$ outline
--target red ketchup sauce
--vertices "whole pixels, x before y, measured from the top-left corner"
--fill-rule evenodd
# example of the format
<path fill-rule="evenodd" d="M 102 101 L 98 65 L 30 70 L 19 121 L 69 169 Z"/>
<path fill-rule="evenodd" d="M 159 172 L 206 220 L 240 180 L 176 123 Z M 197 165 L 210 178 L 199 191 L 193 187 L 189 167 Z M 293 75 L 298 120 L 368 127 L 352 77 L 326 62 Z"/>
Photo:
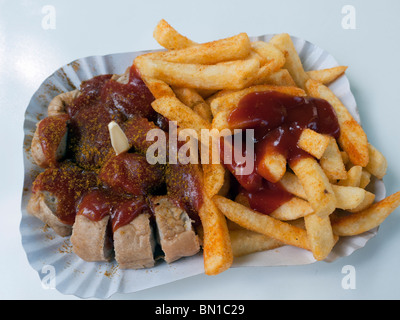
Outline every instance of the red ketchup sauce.
<path fill-rule="evenodd" d="M 112 231 L 114 232 L 121 227 L 128 224 L 140 214 L 145 213 L 151 214 L 151 210 L 144 196 L 135 196 L 123 194 L 118 194 L 107 189 L 103 189 L 99 190 L 95 190 L 89 193 L 83 198 L 79 205 L 77 214 L 82 215 L 93 221 L 99 221 L 110 215 Z"/>
<path fill-rule="evenodd" d="M 56 205 L 56 216 L 63 222 L 69 225 L 73 225 L 76 213 L 76 207 L 84 195 L 89 191 L 99 186 L 99 182 L 95 173 L 84 170 L 69 162 L 63 162 L 59 167 L 49 168 L 38 175 L 33 184 L 32 192 L 35 193 L 40 191 L 45 193 L 48 192 L 54 197 Z"/>
<path fill-rule="evenodd" d="M 334 109 L 327 101 L 310 97 L 298 97 L 272 91 L 250 93 L 241 99 L 237 108 L 230 113 L 228 121 L 231 128 L 244 129 L 254 129 L 255 145 L 255 163 L 253 172 L 246 176 L 241 176 L 236 173 L 240 166 L 234 162 L 230 165 L 226 165 L 227 169 L 233 174 L 240 185 L 240 192 L 246 195 L 252 209 L 266 214 L 270 213 L 293 197 L 281 187 L 279 183 L 272 183 L 260 174 L 257 167 L 257 160 L 269 153 L 278 153 L 283 154 L 289 164 L 293 163 L 304 157 L 312 157 L 308 153 L 299 148 L 297 143 L 303 130 L 308 128 L 322 134 L 326 134 L 338 139 L 340 134 L 339 124 Z M 224 150 L 221 146 L 221 156 Z"/>

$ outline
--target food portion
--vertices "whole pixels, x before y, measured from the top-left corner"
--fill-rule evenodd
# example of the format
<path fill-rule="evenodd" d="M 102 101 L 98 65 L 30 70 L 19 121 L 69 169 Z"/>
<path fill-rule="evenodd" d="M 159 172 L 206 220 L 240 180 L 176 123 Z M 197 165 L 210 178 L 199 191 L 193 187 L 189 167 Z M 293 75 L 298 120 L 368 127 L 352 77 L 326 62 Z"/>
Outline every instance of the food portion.
<path fill-rule="evenodd" d="M 377 227 L 400 205 L 400 193 L 396 193 L 378 202 L 369 187 L 374 179 L 383 179 L 387 169 L 387 161 L 377 148 L 370 144 L 362 127 L 328 86 L 345 73 L 347 67 L 339 66 L 322 70 L 305 70 L 289 35 L 277 34 L 269 41 L 251 41 L 245 32 L 225 39 L 199 44 L 180 34 L 163 19 L 154 29 L 154 39 L 167 50 L 138 55 L 123 75 L 102 75 L 83 81 L 79 89 L 56 96 L 48 107 L 48 116 L 38 123 L 32 142 L 31 152 L 34 160 L 43 170 L 34 181 L 28 211 L 50 226 L 61 236 L 70 236 L 74 252 L 85 261 L 108 261 L 115 259 L 122 269 L 148 268 L 156 264 L 157 250 L 162 250 L 163 259 L 168 263 L 203 252 L 205 274 L 215 275 L 229 268 L 235 257 L 288 245 L 311 251 L 316 260 L 324 260 L 332 250 L 340 237 L 357 235 Z"/>

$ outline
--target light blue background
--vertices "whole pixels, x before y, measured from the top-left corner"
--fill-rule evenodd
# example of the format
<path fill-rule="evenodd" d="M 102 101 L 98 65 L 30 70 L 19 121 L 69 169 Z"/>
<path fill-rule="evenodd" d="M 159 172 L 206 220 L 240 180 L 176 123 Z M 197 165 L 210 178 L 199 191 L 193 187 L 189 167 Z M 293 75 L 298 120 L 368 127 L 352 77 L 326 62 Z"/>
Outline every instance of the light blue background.
<path fill-rule="evenodd" d="M 78 58 L 88 56 L 160 48 L 151 35 L 158 20 L 164 18 L 179 31 L 197 42 L 209 41 L 243 32 L 253 36 L 269 33 L 286 32 L 310 41 L 331 53 L 340 64 L 349 66 L 347 74 L 358 105 L 363 126 L 371 142 L 383 152 L 389 163 L 388 173 L 384 180 L 388 195 L 400 190 L 400 102 L 399 22 L 400 0 L 365 1 L 318 0 L 288 1 L 249 0 L 157 1 L 86 1 L 56 1 L 0 0 L 0 126 L 1 156 L 0 201 L 1 205 L 0 242 L 0 299 L 77 299 L 72 296 L 65 296 L 54 290 L 43 290 L 38 275 L 30 268 L 20 242 L 19 227 L 23 174 L 22 151 L 24 113 L 31 97 L 44 79 L 60 67 Z M 136 293 L 111 297 L 125 299 L 400 299 L 400 252 L 400 210 L 396 210 L 382 225 L 377 236 L 368 242 L 366 247 L 345 258 L 332 263 L 320 262 L 304 266 L 235 268 L 216 276 L 201 275 Z M 341 25 L 343 5 L 352 4 L 356 10 L 356 30 L 344 30 Z M 56 9 L 56 30 L 45 30 L 40 26 L 44 16 L 41 11 L 44 5 L 53 5 Z M 344 265 L 353 265 L 356 271 L 356 289 L 346 290 L 341 287 Z"/>

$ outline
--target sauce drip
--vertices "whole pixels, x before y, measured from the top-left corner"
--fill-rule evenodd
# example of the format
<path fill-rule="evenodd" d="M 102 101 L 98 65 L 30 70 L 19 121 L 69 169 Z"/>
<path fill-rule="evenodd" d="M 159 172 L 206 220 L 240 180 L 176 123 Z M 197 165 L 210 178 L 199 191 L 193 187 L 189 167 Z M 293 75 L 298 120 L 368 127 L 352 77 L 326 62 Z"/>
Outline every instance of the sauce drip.
<path fill-rule="evenodd" d="M 49 168 L 38 175 L 33 184 L 33 193 L 40 191 L 50 193 L 53 200 L 48 199 L 47 204 L 49 205 L 53 204 L 56 208 L 55 213 L 58 218 L 63 222 L 72 226 L 75 220 L 76 208 L 81 199 L 86 193 L 99 185 L 96 173 L 85 171 L 69 162 L 64 162 L 57 168 Z"/>
<path fill-rule="evenodd" d="M 84 197 L 79 205 L 78 215 L 82 215 L 93 221 L 99 221 L 109 215 L 111 218 L 112 231 L 114 232 L 121 227 L 128 224 L 141 213 L 147 213 L 151 214 L 151 210 L 144 196 L 133 196 L 121 194 L 118 194 L 106 189 L 101 190 L 95 190 L 89 193 Z"/>
<path fill-rule="evenodd" d="M 290 199 L 291 195 L 287 192 L 277 183 L 273 183 L 265 179 L 258 171 L 257 163 L 264 155 L 276 153 L 283 154 L 289 164 L 305 157 L 312 157 L 308 153 L 299 148 L 297 143 L 303 130 L 308 128 L 322 134 L 326 134 L 338 139 L 340 134 L 340 129 L 335 111 L 327 101 L 310 97 L 298 97 L 272 91 L 250 93 L 241 99 L 237 108 L 230 113 L 228 121 L 231 128 L 240 129 L 254 129 L 255 144 L 254 169 L 250 174 L 243 176 L 237 174 L 241 169 L 242 164 L 238 164 L 233 161 L 231 165 L 225 165 L 230 172 L 234 175 L 248 199 L 252 209 L 265 213 L 271 212 Z M 220 154 L 225 155 L 222 142 Z M 233 146 L 231 148 L 233 155 Z"/>

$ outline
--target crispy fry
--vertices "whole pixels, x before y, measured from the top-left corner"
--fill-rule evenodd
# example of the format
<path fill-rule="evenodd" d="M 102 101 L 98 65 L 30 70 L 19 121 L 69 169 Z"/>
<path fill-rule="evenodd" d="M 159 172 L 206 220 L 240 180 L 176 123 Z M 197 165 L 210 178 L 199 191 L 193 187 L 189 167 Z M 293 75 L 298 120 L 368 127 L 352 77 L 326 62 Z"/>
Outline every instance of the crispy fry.
<path fill-rule="evenodd" d="M 245 228 L 268 236 L 287 244 L 303 248 L 308 250 L 309 246 L 306 232 L 302 229 L 291 225 L 285 222 L 273 218 L 269 216 L 258 213 L 240 204 L 226 198 L 219 196 L 214 196 L 213 199 L 216 204 L 225 216 L 236 223 Z"/>
<path fill-rule="evenodd" d="M 334 235 L 333 233 L 329 216 L 321 217 L 316 214 L 312 214 L 305 217 L 304 220 L 307 233 L 313 255 L 316 260 L 320 261 L 326 258 L 338 240 L 338 236 Z"/>
<path fill-rule="evenodd" d="M 210 107 L 204 100 L 201 95 L 198 94 L 197 91 L 191 88 L 186 88 L 178 87 L 180 88 L 175 87 L 173 90 L 178 99 L 180 99 L 183 103 L 191 108 L 206 120 L 211 123 L 212 119 L 212 115 Z"/>
<path fill-rule="evenodd" d="M 282 33 L 274 36 L 269 42 L 274 45 L 284 53 L 286 59 L 285 63 L 284 68 L 288 70 L 297 85 L 298 86 L 303 89 L 305 88 L 305 84 L 309 78 L 308 74 L 304 70 L 302 63 L 295 48 L 290 36 L 286 33 Z"/>
<path fill-rule="evenodd" d="M 340 127 L 340 132 L 339 143 L 343 150 L 346 151 L 349 156 L 351 162 L 355 165 L 359 165 L 365 168 L 369 162 L 368 140 L 366 135 L 362 128 L 353 118 L 347 109 L 328 87 L 314 80 L 308 80 L 306 83 L 306 90 L 310 96 L 327 100 L 333 107 L 336 113 Z"/>
<path fill-rule="evenodd" d="M 268 152 L 263 154 L 258 162 L 257 171 L 262 177 L 271 182 L 274 183 L 278 182 L 284 175 L 286 171 L 287 163 L 286 158 L 284 155 L 277 152 Z"/>
<path fill-rule="evenodd" d="M 325 173 L 331 182 L 340 179 L 347 179 L 347 172 L 343 160 L 342 155 L 337 144 L 336 139 L 331 137 L 328 145 L 324 153 L 320 159 L 320 164 Z"/>
<path fill-rule="evenodd" d="M 196 45 L 194 45 L 182 49 L 149 53 L 144 55 L 146 58 L 176 63 L 197 64 L 203 64 L 208 65 L 226 61 L 238 60 L 247 58 L 250 53 L 251 48 L 250 41 L 246 33 L 240 33 L 238 35 L 224 39 Z"/>
<path fill-rule="evenodd" d="M 313 130 L 306 128 L 302 132 L 297 143 L 298 146 L 303 150 L 307 152 L 319 160 L 323 155 L 330 142 L 330 136 L 321 134 Z"/>
<path fill-rule="evenodd" d="M 201 129 L 210 129 L 210 124 L 199 115 L 190 108 L 184 104 L 177 98 L 175 97 L 164 97 L 157 99 L 152 103 L 152 107 L 159 113 L 171 121 L 176 121 L 178 126 L 182 129 L 192 129 L 196 131 L 197 137 L 201 137 Z"/>
<path fill-rule="evenodd" d="M 308 201 L 295 197 L 281 205 L 278 209 L 274 210 L 270 215 L 272 217 L 279 220 L 285 221 L 289 221 L 298 219 L 306 216 L 314 212 Z"/>
<path fill-rule="evenodd" d="M 400 205 L 400 192 L 397 192 L 372 205 L 368 208 L 359 212 L 341 216 L 336 215 L 332 216 L 332 226 L 334 234 L 341 236 L 349 236 L 361 234 L 378 226 Z"/>
<path fill-rule="evenodd" d="M 219 63 L 213 65 L 191 64 L 176 63 L 159 60 L 150 59 L 144 56 L 138 56 L 134 62 L 143 78 L 155 78 L 163 81 L 170 85 L 180 87 L 186 87 L 198 89 L 222 90 L 223 89 L 242 89 L 251 82 L 257 75 L 259 68 L 259 61 L 255 59 L 239 60 Z"/>
<path fill-rule="evenodd" d="M 225 179 L 225 171 L 226 171 L 222 164 L 214 164 L 211 163 L 207 164 L 202 164 L 204 179 L 204 187 L 209 196 L 211 197 L 219 193 L 221 189 L 224 185 Z"/>
<path fill-rule="evenodd" d="M 362 204 L 366 196 L 367 191 L 361 188 L 352 186 L 344 186 L 332 185 L 333 190 L 335 194 L 336 200 L 336 208 L 347 210 L 355 209 Z"/>
<path fill-rule="evenodd" d="M 375 199 L 375 195 L 372 193 L 368 191 L 365 191 L 365 196 L 362 202 L 356 207 L 352 209 L 347 209 L 347 211 L 352 212 L 357 212 L 362 211 L 370 207 L 373 203 Z"/>
<path fill-rule="evenodd" d="M 252 84 L 253 85 L 264 85 L 285 86 L 293 87 L 297 86 L 287 69 L 281 69 L 277 71 L 270 74 L 264 74 L 264 72 L 259 72 L 259 74 Z"/>
<path fill-rule="evenodd" d="M 294 195 L 302 199 L 303 199 L 307 200 L 307 196 L 304 190 L 303 186 L 300 182 L 298 177 L 294 174 L 290 172 L 287 171 L 280 181 L 279 181 L 281 185 L 285 190 Z"/>
<path fill-rule="evenodd" d="M 338 185 L 342 186 L 346 186 L 359 187 L 360 185 L 363 168 L 360 166 L 352 166 L 347 173 L 347 178 L 338 182 Z"/>
<path fill-rule="evenodd" d="M 379 179 L 381 179 L 385 176 L 387 169 L 387 161 L 383 154 L 373 146 L 370 144 L 368 144 L 369 161 L 366 167 L 367 170 L 373 175 Z"/>
<path fill-rule="evenodd" d="M 284 245 L 282 242 L 270 237 L 265 236 L 265 235 L 248 230 L 244 229 L 238 230 L 229 230 L 233 254 L 234 257 L 238 257 L 250 254 L 256 252 L 264 251 L 274 249 L 280 247 Z"/>
<path fill-rule="evenodd" d="M 337 79 L 344 74 L 348 67 L 346 66 L 339 66 L 326 69 L 308 71 L 307 74 L 310 78 L 316 81 L 320 82 L 325 85 L 327 85 L 331 83 Z"/>
<path fill-rule="evenodd" d="M 169 50 L 180 49 L 189 47 L 198 44 L 184 36 L 180 34 L 173 28 L 163 19 L 162 19 L 157 25 L 153 33 L 153 36 L 158 43 L 165 48 Z"/>
<path fill-rule="evenodd" d="M 321 217 L 326 217 L 334 211 L 336 207 L 336 198 L 329 180 L 319 164 L 315 159 L 310 157 L 311 158 L 302 158 L 295 162 L 290 164 L 291 168 L 299 179 L 307 196 L 307 199 L 317 215 Z"/>
<path fill-rule="evenodd" d="M 232 265 L 233 257 L 229 233 L 225 217 L 205 192 L 203 198 L 203 202 L 204 202 L 199 211 L 199 215 L 203 226 L 203 241 L 204 261 L 205 273 L 208 275 L 216 275 L 226 270 Z"/>

